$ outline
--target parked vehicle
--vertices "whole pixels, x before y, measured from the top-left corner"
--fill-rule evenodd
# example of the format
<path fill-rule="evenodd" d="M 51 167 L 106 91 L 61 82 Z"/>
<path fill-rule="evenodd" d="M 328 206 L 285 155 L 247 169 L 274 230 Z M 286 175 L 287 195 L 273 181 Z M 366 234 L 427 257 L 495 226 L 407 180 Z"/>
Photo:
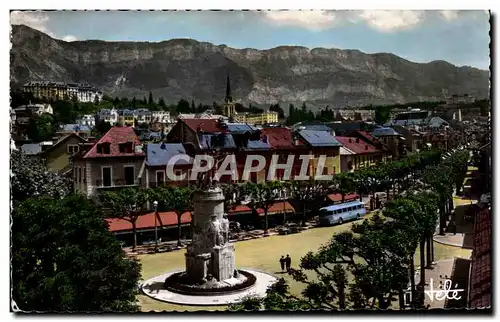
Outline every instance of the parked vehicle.
<path fill-rule="evenodd" d="M 298 225 L 295 223 L 286 223 L 285 225 L 278 227 L 278 233 L 281 235 L 285 235 L 289 234 L 298 233 L 300 232 L 299 225 Z"/>
<path fill-rule="evenodd" d="M 327 226 L 337 224 L 341 224 L 347 221 L 360 218 L 366 214 L 366 209 L 364 203 L 359 201 L 349 202 L 330 206 L 321 208 L 319 212 L 320 225 Z"/>

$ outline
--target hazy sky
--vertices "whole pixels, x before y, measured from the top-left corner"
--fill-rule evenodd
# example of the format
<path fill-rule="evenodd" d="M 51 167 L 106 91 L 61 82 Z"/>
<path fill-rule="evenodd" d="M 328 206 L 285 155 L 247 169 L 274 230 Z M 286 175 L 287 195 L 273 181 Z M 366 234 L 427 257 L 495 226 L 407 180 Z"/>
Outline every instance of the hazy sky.
<path fill-rule="evenodd" d="M 483 69 L 489 69 L 489 15 L 484 11 L 268 11 L 258 12 L 254 11 L 242 12 L 193 11 L 187 12 L 111 11 L 93 12 L 58 11 L 54 12 L 11 12 L 11 24 L 25 24 L 55 37 L 68 41 L 92 39 L 142 41 L 159 41 L 175 38 L 191 38 L 216 44 L 225 44 L 231 47 L 266 49 L 282 45 L 299 45 L 311 48 L 318 47 L 348 49 L 358 49 L 366 53 L 389 52 L 412 61 L 425 62 L 436 60 L 445 60 L 459 66 L 468 65 Z"/>

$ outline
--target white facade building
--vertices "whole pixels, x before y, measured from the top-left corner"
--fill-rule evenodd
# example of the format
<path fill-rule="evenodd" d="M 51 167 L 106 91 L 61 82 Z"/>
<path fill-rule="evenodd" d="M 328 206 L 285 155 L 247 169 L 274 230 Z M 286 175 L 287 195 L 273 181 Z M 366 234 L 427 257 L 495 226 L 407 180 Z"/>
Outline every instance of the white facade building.
<path fill-rule="evenodd" d="M 137 120 L 138 123 L 150 123 L 152 120 L 152 113 L 150 110 L 143 108 L 132 111 L 134 112 L 134 116 Z"/>
<path fill-rule="evenodd" d="M 94 127 L 96 123 L 94 115 L 82 115 L 76 122 L 80 125 L 86 125 L 89 127 Z"/>
<path fill-rule="evenodd" d="M 152 120 L 158 122 L 165 124 L 172 123 L 172 120 L 170 116 L 170 112 L 168 111 L 153 111 L 152 114 Z"/>
<path fill-rule="evenodd" d="M 101 110 L 97 113 L 98 117 L 99 120 L 103 120 L 111 124 L 111 125 L 115 125 L 118 121 L 118 111 L 114 108 L 112 109 L 103 109 Z"/>

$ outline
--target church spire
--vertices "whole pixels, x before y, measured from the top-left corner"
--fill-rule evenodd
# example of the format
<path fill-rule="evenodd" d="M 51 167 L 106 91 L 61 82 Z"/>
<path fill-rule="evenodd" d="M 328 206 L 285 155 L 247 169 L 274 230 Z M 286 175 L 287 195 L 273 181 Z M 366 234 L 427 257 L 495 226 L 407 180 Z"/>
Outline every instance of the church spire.
<path fill-rule="evenodd" d="M 228 74 L 227 78 L 226 91 L 226 96 L 225 98 L 226 102 L 231 102 L 232 100 L 231 90 L 230 85 L 230 79 Z"/>

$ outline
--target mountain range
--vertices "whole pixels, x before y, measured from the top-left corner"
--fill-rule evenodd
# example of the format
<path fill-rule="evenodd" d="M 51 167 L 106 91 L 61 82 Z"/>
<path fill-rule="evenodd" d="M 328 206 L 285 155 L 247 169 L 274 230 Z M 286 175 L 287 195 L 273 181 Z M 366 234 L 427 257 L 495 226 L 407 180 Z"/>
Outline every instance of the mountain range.
<path fill-rule="evenodd" d="M 267 50 L 239 49 L 188 39 L 175 39 L 158 42 L 111 42 L 96 40 L 65 42 L 24 25 L 13 25 L 11 38 L 10 73 L 12 86 L 19 86 L 28 81 L 42 80 L 90 83 L 102 89 L 104 93 L 113 96 L 143 98 L 151 91 L 155 98 L 163 97 L 167 103 L 175 103 L 182 98 L 204 103 L 221 102 L 225 95 L 226 77 L 230 76 L 233 98 L 238 102 L 260 106 L 277 103 L 285 104 L 307 102 L 309 107 L 335 107 L 442 100 L 444 94 L 468 94 L 478 98 L 489 98 L 489 72 L 471 67 L 457 67 L 445 61 L 434 61 L 427 63 L 415 63 L 389 53 L 366 54 L 358 50 L 348 50 L 317 48 L 312 49 L 298 46 L 281 46 Z"/>

